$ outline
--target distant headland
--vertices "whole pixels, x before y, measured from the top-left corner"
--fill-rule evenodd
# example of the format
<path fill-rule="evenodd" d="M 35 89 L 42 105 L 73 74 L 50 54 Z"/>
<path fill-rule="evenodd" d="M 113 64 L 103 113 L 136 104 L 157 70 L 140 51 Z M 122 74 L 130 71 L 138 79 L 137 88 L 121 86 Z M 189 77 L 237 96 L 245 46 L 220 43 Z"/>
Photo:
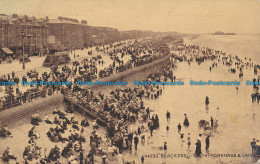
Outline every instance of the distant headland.
<path fill-rule="evenodd" d="M 213 35 L 237 35 L 234 33 L 225 33 L 221 31 L 218 31 L 212 34 Z"/>

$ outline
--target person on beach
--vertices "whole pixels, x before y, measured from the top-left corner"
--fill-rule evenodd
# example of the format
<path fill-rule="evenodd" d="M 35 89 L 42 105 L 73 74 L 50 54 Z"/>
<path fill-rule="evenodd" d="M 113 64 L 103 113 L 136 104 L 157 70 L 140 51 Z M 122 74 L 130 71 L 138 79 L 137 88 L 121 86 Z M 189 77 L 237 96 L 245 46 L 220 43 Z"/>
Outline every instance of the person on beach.
<path fill-rule="evenodd" d="M 171 113 L 167 110 L 166 116 L 167 120 L 167 122 L 169 122 L 171 117 Z"/>
<path fill-rule="evenodd" d="M 207 136 L 205 140 L 206 146 L 206 150 L 210 149 L 209 148 L 209 144 L 210 142 L 209 137 L 211 136 Z"/>
<path fill-rule="evenodd" d="M 191 140 L 190 137 L 190 133 L 188 133 L 187 142 L 188 147 L 188 151 L 190 151 Z"/>
<path fill-rule="evenodd" d="M 138 130 L 138 135 L 142 134 L 141 133 L 141 129 L 139 125 Z"/>
<path fill-rule="evenodd" d="M 134 138 L 135 150 L 137 150 L 137 148 L 139 140 L 138 136 L 136 135 Z"/>
<path fill-rule="evenodd" d="M 180 136 L 182 142 L 184 142 L 183 137 L 184 139 L 184 133 L 181 133 Z"/>
<path fill-rule="evenodd" d="M 141 159 L 141 163 L 143 164 L 144 162 L 144 156 L 142 155 Z"/>
<path fill-rule="evenodd" d="M 146 110 L 147 118 L 150 118 L 150 111 L 149 106 Z"/>
<path fill-rule="evenodd" d="M 181 124 L 179 123 L 177 127 L 178 127 L 178 133 L 182 132 L 181 131 Z"/>
<path fill-rule="evenodd" d="M 166 128 L 167 134 L 169 130 L 169 126 L 167 124 Z"/>
<path fill-rule="evenodd" d="M 209 103 L 209 97 L 207 95 L 205 99 L 205 104 L 208 105 Z"/>
<path fill-rule="evenodd" d="M 184 123 L 183 122 L 184 126 L 187 126 L 188 128 L 189 124 L 188 118 L 186 114 L 183 115 L 185 116 Z"/>
<path fill-rule="evenodd" d="M 7 147 L 4 152 L 2 156 L 2 160 L 5 162 L 9 162 L 10 159 L 12 159 L 16 160 L 18 158 L 16 157 L 9 152 L 10 148 L 8 147 Z"/>
<path fill-rule="evenodd" d="M 151 138 L 153 135 L 153 128 L 154 130 L 153 126 L 150 126 L 150 132 Z"/>
<path fill-rule="evenodd" d="M 164 142 L 164 150 L 167 150 L 167 142 Z"/>
<path fill-rule="evenodd" d="M 80 164 L 83 164 L 84 157 L 83 156 L 83 152 L 81 151 L 79 156 L 80 158 Z"/>
<path fill-rule="evenodd" d="M 196 145 L 195 155 L 198 157 L 200 156 L 202 152 L 201 151 L 201 141 L 199 140 L 198 139 L 195 145 Z"/>
<path fill-rule="evenodd" d="M 210 119 L 211 125 L 212 130 L 214 127 L 214 121 L 212 117 L 211 116 L 211 121 Z"/>
<path fill-rule="evenodd" d="M 252 155 L 256 154 L 255 153 L 255 150 L 256 142 L 254 137 L 253 140 L 250 144 L 251 144 L 252 151 Z"/>

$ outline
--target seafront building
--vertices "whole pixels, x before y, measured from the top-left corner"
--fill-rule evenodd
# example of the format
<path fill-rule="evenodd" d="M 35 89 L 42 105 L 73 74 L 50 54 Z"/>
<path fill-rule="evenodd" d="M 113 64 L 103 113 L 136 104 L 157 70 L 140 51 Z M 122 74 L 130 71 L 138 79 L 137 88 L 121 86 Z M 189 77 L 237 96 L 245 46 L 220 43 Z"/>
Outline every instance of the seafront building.
<path fill-rule="evenodd" d="M 0 15 L 0 39 L 1 53 L 1 57 L 2 59 L 6 57 L 6 55 L 12 55 L 14 58 L 20 55 L 22 50 L 23 45 L 24 43 L 24 51 L 31 55 L 36 54 L 42 54 L 47 45 L 47 32 L 48 28 L 45 23 L 45 19 L 37 19 L 34 17 L 23 16 L 19 16 L 16 14 L 11 15 L 13 16 L 4 15 Z"/>
<path fill-rule="evenodd" d="M 109 27 L 92 26 L 88 25 L 87 20 L 81 20 L 59 16 L 57 19 L 51 19 L 47 16 L 44 18 L 37 18 L 32 16 L 13 14 L 12 15 L 0 14 L 0 58 L 1 62 L 7 59 L 17 59 L 22 56 L 22 51 L 24 46 L 24 54 L 29 57 L 30 56 L 40 56 L 48 53 L 50 49 L 53 49 L 61 51 L 63 50 L 67 50 L 71 51 L 77 49 L 81 49 L 87 47 L 105 44 L 110 44 L 118 41 L 130 39 L 135 39 L 154 36 L 158 33 L 156 33 L 149 31 L 134 30 L 130 31 L 120 31 L 117 29 Z"/>

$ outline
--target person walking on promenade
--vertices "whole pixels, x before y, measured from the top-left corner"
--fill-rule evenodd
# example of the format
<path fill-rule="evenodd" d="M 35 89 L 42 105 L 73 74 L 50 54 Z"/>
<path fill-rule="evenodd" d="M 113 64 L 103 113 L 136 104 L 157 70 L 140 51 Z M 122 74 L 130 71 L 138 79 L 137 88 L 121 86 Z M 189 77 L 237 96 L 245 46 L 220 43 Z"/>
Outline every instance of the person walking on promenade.
<path fill-rule="evenodd" d="M 210 142 L 209 137 L 211 136 L 207 136 L 205 140 L 206 146 L 206 151 L 207 149 L 208 151 Z"/>

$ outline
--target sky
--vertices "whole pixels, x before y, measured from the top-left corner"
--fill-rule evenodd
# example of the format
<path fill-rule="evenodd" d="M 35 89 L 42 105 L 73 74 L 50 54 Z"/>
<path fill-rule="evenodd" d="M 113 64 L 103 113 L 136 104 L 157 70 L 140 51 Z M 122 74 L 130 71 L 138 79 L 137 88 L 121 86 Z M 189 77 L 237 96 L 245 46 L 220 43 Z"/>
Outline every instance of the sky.
<path fill-rule="evenodd" d="M 43 17 L 56 18 L 62 16 L 82 20 L 87 20 L 89 25 L 98 26 L 103 26 L 117 28 L 120 30 L 148 30 L 165 32 L 166 31 L 174 31 L 184 33 L 210 33 L 218 31 L 241 33 L 260 33 L 260 0 L 0 0 L 0 14 L 10 14 L 17 13 L 19 16 L 25 14 L 29 16 Z"/>

